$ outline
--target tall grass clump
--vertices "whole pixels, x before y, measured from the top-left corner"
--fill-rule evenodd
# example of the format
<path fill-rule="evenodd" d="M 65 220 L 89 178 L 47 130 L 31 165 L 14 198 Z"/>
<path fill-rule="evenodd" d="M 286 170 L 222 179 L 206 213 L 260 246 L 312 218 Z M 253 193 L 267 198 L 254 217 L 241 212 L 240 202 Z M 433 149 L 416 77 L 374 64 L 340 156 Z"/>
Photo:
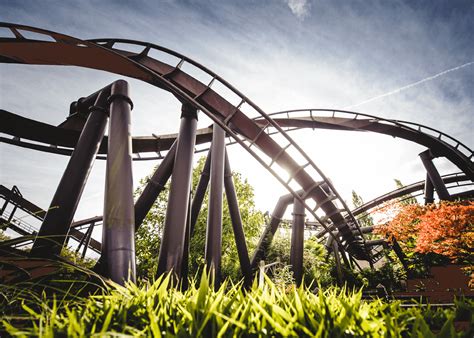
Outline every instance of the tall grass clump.
<path fill-rule="evenodd" d="M 474 332 L 456 332 L 453 323 L 460 316 L 472 326 L 473 301 L 463 301 L 458 304 L 462 310 L 436 310 L 429 308 L 403 308 L 400 302 L 388 303 L 378 299 L 367 301 L 362 299 L 362 291 L 334 287 L 314 292 L 305 287 L 275 285 L 267 277 L 262 288 L 255 284 L 247 291 L 238 284 L 224 282 L 219 289 L 215 290 L 209 277 L 204 273 L 199 282 L 191 281 L 189 288 L 183 291 L 174 286 L 170 275 L 162 276 L 154 282 L 139 286 L 129 283 L 125 288 L 107 281 L 106 287 L 87 297 L 73 297 L 66 301 L 64 296 L 60 299 L 54 294 L 40 293 L 31 298 L 29 294 L 18 294 L 9 300 L 3 297 L 0 304 L 1 326 L 0 336 L 8 335 L 22 337 L 38 336 L 45 337 L 69 336 L 74 337 L 130 336 L 143 337 L 339 337 L 471 337 Z M 16 308 L 16 312 L 12 314 L 11 307 Z"/>

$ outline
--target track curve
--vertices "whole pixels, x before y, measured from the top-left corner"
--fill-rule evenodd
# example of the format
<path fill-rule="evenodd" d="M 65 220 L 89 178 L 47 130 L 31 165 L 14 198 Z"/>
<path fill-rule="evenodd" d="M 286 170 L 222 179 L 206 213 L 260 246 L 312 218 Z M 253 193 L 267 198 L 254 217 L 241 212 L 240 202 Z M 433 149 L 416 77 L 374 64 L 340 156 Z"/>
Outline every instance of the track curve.
<path fill-rule="evenodd" d="M 375 132 L 405 139 L 419 144 L 428 147 L 436 157 L 443 156 L 447 158 L 467 175 L 470 179 L 474 180 L 474 151 L 454 137 L 433 128 L 413 122 L 387 119 L 367 114 L 343 110 L 314 108 L 316 109 L 300 109 L 283 111 L 270 114 L 271 117 L 282 127 L 292 128 L 292 130 L 304 128 L 321 128 L 343 130 L 355 130 Z M 318 116 L 313 113 L 327 113 L 328 116 Z M 336 114 L 341 115 L 345 117 L 337 117 Z M 348 119 L 344 116 L 350 116 Z"/>
<path fill-rule="evenodd" d="M 335 226 L 339 231 L 341 240 L 334 237 L 349 253 L 360 259 L 370 259 L 370 254 L 365 250 L 363 233 L 354 237 L 353 230 L 359 230 L 357 222 L 344 201 L 334 187 L 332 183 L 284 130 L 254 103 L 216 74 L 185 56 L 157 45 L 139 41 L 120 39 L 82 40 L 54 32 L 27 26 L 4 23 L 0 23 L 0 27 L 5 27 L 14 34 L 15 38 L 5 37 L 0 38 L 0 62 L 7 63 L 46 65 L 69 65 L 101 70 L 138 79 L 170 92 L 182 102 L 190 104 L 203 112 L 230 135 L 279 181 L 294 197 L 302 202 L 311 215 L 325 227 Z M 184 62 L 192 65 L 212 78 L 207 85 L 203 83 L 181 70 Z M 179 62 L 174 66 L 150 57 L 151 50 L 167 54 L 178 58 Z M 217 82 L 239 99 L 233 104 L 212 88 Z M 113 48 L 116 43 L 144 47 L 140 53 Z M 275 128 L 283 137 L 285 143 L 281 144 L 264 131 L 270 127 Z M 22 35 L 22 31 L 34 32 L 42 36 L 43 40 L 31 40 Z M 267 123 L 262 128 L 247 115 L 258 115 Z M 289 148 L 302 159 L 300 163 L 294 160 Z M 329 195 L 320 187 L 324 183 L 330 188 Z M 314 200 L 313 205 L 307 202 L 308 197 Z M 297 194 L 298 189 L 303 191 L 303 197 Z M 255 145 L 258 150 L 250 147 Z"/>
<path fill-rule="evenodd" d="M 384 203 L 404 196 L 410 194 L 410 197 L 416 197 L 422 195 L 426 181 L 419 181 L 394 190 L 380 196 L 352 210 L 354 215 L 358 216 Z M 460 187 L 472 187 L 474 184 L 464 173 L 453 173 L 441 176 L 444 183 L 448 189 Z M 466 191 L 468 192 L 461 193 L 461 195 L 465 193 L 472 196 L 473 190 Z M 454 192 L 452 195 L 457 196 Z M 413 193 L 417 194 L 412 195 Z"/>
<path fill-rule="evenodd" d="M 432 149 L 437 155 L 446 157 L 472 179 L 474 171 L 473 150 L 451 136 L 430 127 L 407 121 L 391 120 L 358 112 L 354 112 L 316 108 L 314 109 L 302 109 L 273 113 L 269 116 L 285 116 L 273 118 L 287 132 L 306 128 L 351 131 L 368 131 L 392 136 L 408 140 Z M 23 117 L 4 110 L 0 109 L 0 118 L 2 122 L 0 132 L 15 136 L 11 140 L 0 136 L 0 141 L 16 145 L 52 153 L 67 155 L 71 154 L 79 136 L 78 131 L 50 125 Z M 144 136 L 132 137 L 132 147 L 135 155 L 134 160 L 154 160 L 163 158 L 161 152 L 167 151 L 176 138 L 178 134 L 168 134 L 164 135 Z M 208 143 L 212 140 L 212 128 L 202 128 L 197 131 L 196 140 L 197 145 Z M 337 113 L 353 116 L 350 118 L 316 115 L 312 112 L 325 112 L 333 115 Z M 106 154 L 107 143 L 105 138 L 99 150 L 99 154 Z M 139 154 L 154 152 L 158 156 L 144 157 Z M 22 141 L 18 138 L 23 138 L 37 142 L 44 143 L 44 145 Z M 429 130 L 436 135 L 423 132 L 423 129 Z M 255 120 L 258 124 L 262 122 L 259 118 Z M 289 116 L 298 112 L 299 116 Z M 105 156 L 98 156 L 99 159 L 105 159 Z M 308 113 L 303 116 L 299 113 Z M 227 144 L 236 144 L 232 141 Z M 199 151 L 209 150 L 204 148 Z"/>

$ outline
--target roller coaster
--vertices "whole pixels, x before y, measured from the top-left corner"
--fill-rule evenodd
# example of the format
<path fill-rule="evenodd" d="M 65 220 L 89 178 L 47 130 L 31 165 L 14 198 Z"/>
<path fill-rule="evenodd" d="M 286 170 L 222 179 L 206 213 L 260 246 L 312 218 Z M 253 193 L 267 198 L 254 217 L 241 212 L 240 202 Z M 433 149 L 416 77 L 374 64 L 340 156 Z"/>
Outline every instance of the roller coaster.
<path fill-rule="evenodd" d="M 152 43 L 122 39 L 105 39 L 83 40 L 43 29 L 8 23 L 0 23 L 0 63 L 76 66 L 104 71 L 140 80 L 174 95 L 182 105 L 179 133 L 166 135 L 132 136 L 130 131 L 132 103 L 126 81 L 119 80 L 70 104 L 68 118 L 57 126 L 26 118 L 14 112 L 0 110 L 0 141 L 12 145 L 71 157 L 48 209 L 43 209 L 26 200 L 15 186 L 11 190 L 1 185 L 0 196 L 4 201 L 0 216 L 3 228 L 9 228 L 18 233 L 20 237 L 0 242 L 0 255 L 4 257 L 24 256 L 34 259 L 56 259 L 70 238 L 78 242 L 77 249 L 84 257 L 88 248 L 101 255 L 94 270 L 122 285 L 127 280 L 135 280 L 135 258 L 134 235 L 169 180 L 170 189 L 161 246 L 157 261 L 159 274 L 171 271 L 179 278 L 186 277 L 190 238 L 206 192 L 210 190 L 205 259 L 214 270 L 219 284 L 222 244 L 222 207 L 224 190 L 228 202 L 242 274 L 248 283 L 258 263 L 263 258 L 287 208 L 293 204 L 291 263 L 296 281 L 301 283 L 305 225 L 314 227 L 336 260 L 339 270 L 342 263 L 354 269 L 361 260 L 373 265 L 381 256 L 380 246 L 390 246 L 383 240 L 367 240 L 365 235 L 372 230 L 359 226 L 358 216 L 386 201 L 412 193 L 424 194 L 426 203 L 433 203 L 435 190 L 440 200 L 474 197 L 474 190 L 453 194 L 451 187 L 472 187 L 474 180 L 473 150 L 452 137 L 432 128 L 411 122 L 386 119 L 362 113 L 329 109 L 303 109 L 268 114 L 242 93 L 214 72 L 184 55 Z M 289 132 L 304 128 L 380 133 L 414 142 L 427 148 L 419 155 L 427 173 L 425 180 L 383 195 L 351 211 L 332 183 L 314 162 L 290 136 Z M 226 147 L 237 143 L 286 188 L 288 194 L 280 198 L 253 254 L 249 256 Z M 106 161 L 104 215 L 73 222 L 74 215 L 95 158 Z M 132 162 L 147 160 L 162 160 L 138 199 L 133 199 Z M 192 161 L 194 152 L 209 152 L 196 191 L 191 192 Z M 445 157 L 461 171 L 451 175 L 441 176 L 431 160 L 437 157 Z M 36 218 L 40 225 L 38 229 L 15 217 L 17 209 Z M 207 115 L 214 122 L 210 128 L 197 129 L 197 112 Z M 92 230 L 99 225 L 103 227 L 102 242 L 92 238 Z M 403 262 L 403 254 L 396 242 L 390 245 Z M 31 245 L 29 252 L 18 248 Z M 13 206 L 12 212 L 6 213 L 8 204 Z M 108 123 L 108 136 L 104 135 Z"/>

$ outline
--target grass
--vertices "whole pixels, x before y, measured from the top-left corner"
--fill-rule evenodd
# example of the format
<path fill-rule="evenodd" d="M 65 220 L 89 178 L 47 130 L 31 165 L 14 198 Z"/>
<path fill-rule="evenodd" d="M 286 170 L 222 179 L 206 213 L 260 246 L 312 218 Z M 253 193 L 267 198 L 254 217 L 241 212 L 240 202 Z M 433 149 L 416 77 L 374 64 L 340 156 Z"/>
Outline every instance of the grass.
<path fill-rule="evenodd" d="M 218 290 L 214 290 L 208 277 L 204 274 L 198 283 L 192 281 L 188 290 L 182 291 L 172 285 L 170 275 L 163 276 L 154 282 L 140 286 L 129 284 L 125 287 L 108 282 L 88 296 L 81 295 L 84 287 L 60 287 L 62 282 L 66 286 L 70 281 L 57 279 L 47 283 L 55 286 L 53 292 L 35 286 L 27 288 L 19 285 L 2 288 L 0 306 L 1 323 L 0 336 L 6 334 L 17 337 L 56 337 L 60 336 L 77 337 L 129 336 L 144 337 L 299 337 L 305 336 L 328 337 L 471 337 L 474 332 L 456 332 L 453 322 L 459 319 L 473 323 L 473 302 L 466 300 L 458 301 L 456 308 L 446 310 L 419 307 L 403 308 L 400 302 L 385 302 L 379 299 L 367 301 L 361 299 L 362 291 L 332 287 L 315 293 L 304 287 L 274 285 L 270 279 L 266 278 L 264 287 L 260 289 L 256 283 L 246 292 L 240 284 L 234 285 L 226 281 Z"/>

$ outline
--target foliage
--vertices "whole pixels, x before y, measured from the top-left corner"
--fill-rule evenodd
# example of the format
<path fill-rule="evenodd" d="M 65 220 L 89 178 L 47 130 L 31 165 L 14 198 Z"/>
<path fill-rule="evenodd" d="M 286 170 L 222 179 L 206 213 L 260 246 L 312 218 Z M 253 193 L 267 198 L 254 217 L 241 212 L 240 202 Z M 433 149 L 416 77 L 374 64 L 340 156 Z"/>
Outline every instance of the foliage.
<path fill-rule="evenodd" d="M 450 202 L 442 201 L 437 204 L 431 204 L 423 206 L 416 204 L 402 205 L 398 204 L 393 206 L 388 205 L 389 208 L 395 209 L 395 215 L 392 220 L 378 226 L 376 232 L 388 237 L 390 239 L 396 239 L 403 248 L 419 253 L 424 254 L 432 253 L 447 257 L 454 261 L 468 260 L 472 260 L 472 248 L 474 245 L 474 202 L 470 201 Z"/>
<path fill-rule="evenodd" d="M 368 212 L 362 212 L 357 218 L 358 222 L 361 227 L 367 227 L 375 225 L 373 219 Z M 353 189 L 352 191 L 352 202 L 354 207 L 357 208 L 363 205 L 365 203 L 364 202 L 361 196 L 357 194 Z"/>
<path fill-rule="evenodd" d="M 65 258 L 68 261 L 79 266 L 86 268 L 91 268 L 95 265 L 96 261 L 95 259 L 87 257 L 82 258 L 81 254 L 71 247 L 64 246 L 61 252 L 61 257 Z M 3 241 L 9 240 L 12 238 L 4 233 L 6 232 L 0 230 L 0 242 Z M 19 248 L 19 250 L 24 250 L 26 251 L 30 249 L 27 245 Z"/>
<path fill-rule="evenodd" d="M 417 204 L 418 203 L 416 199 L 417 198 L 412 197 L 412 196 L 410 193 L 399 198 L 399 202 L 403 205 Z M 398 179 L 394 179 L 396 186 L 399 190 L 400 189 L 406 186 Z"/>
<path fill-rule="evenodd" d="M 390 261 L 388 261 L 378 268 L 373 270 L 371 269 L 363 269 L 358 272 L 346 269 L 344 272 L 347 284 L 356 287 L 365 287 L 368 289 L 376 289 L 380 284 L 384 286 L 388 292 L 402 289 L 401 281 L 406 279 L 406 274 L 402 267 Z"/>
<path fill-rule="evenodd" d="M 136 236 L 137 272 L 138 278 L 154 279 L 158 255 L 165 218 L 169 188 L 169 183 L 160 195 L 145 219 Z M 263 214 L 255 208 L 253 187 L 238 173 L 233 172 L 233 178 L 243 226 L 249 252 L 255 248 L 256 241 L 261 230 L 261 226 L 264 222 Z M 229 211 L 226 199 L 224 197 L 223 214 L 222 245 L 222 274 L 226 277 L 230 277 L 236 280 L 240 277 L 240 264 L 238 258 Z M 203 267 L 206 238 L 206 228 L 208 208 L 208 194 L 206 193 L 194 230 L 190 243 L 189 274 L 194 276 L 199 269 Z M 206 159 L 202 156 L 193 172 L 193 194 L 195 191 Z M 142 191 L 149 178 L 140 181 L 141 187 L 137 190 L 136 196 Z"/>
<path fill-rule="evenodd" d="M 6 234 L 3 230 L 0 230 L 0 241 L 5 241 L 10 239 L 11 238 L 7 235 Z"/>
<path fill-rule="evenodd" d="M 205 274 L 198 285 L 191 281 L 188 291 L 181 291 L 171 286 L 170 275 L 160 277 L 155 283 L 141 286 L 130 284 L 124 287 L 109 283 L 105 292 L 66 302 L 56 298 L 39 295 L 14 299 L 13 303 L 19 305 L 20 311 L 12 315 L 2 302 L 0 310 L 2 317 L 0 334 L 14 336 L 40 336 L 45 337 L 68 336 L 72 337 L 133 335 L 139 337 L 151 336 L 206 337 L 287 337 L 311 336 L 318 337 L 398 337 L 402 336 L 435 337 L 433 330 L 439 331 L 438 337 L 472 337 L 473 300 L 459 300 L 455 309 L 423 309 L 419 307 L 403 308 L 400 302 L 387 303 L 379 299 L 363 300 L 361 291 L 351 291 L 344 288 L 332 288 L 314 293 L 303 287 L 290 289 L 277 286 L 266 277 L 262 289 L 255 282 L 251 290 L 245 291 L 239 286 L 225 283 L 216 291 Z M 457 319 L 469 320 L 471 324 L 471 332 L 455 332 L 453 321 Z"/>
<path fill-rule="evenodd" d="M 96 263 L 96 260 L 92 258 L 86 257 L 83 258 L 76 250 L 70 247 L 68 247 L 64 246 L 61 252 L 61 256 L 69 261 L 82 267 L 89 268 L 93 268 Z"/>
<path fill-rule="evenodd" d="M 332 256 L 328 257 L 327 251 L 324 245 L 320 244 L 315 236 L 313 236 L 306 239 L 304 244 L 303 259 L 304 280 L 307 286 L 313 283 L 318 283 L 323 286 L 327 286 L 335 283 L 335 272 L 333 273 L 335 264 Z M 283 269 L 287 269 L 290 265 L 290 249 L 291 245 L 290 238 L 290 234 L 280 235 L 278 232 L 274 237 L 271 245 L 266 256 L 268 262 L 274 262 L 278 260 L 282 263 L 271 270 L 270 269 L 269 275 L 273 277 L 284 273 L 278 270 Z"/>
<path fill-rule="evenodd" d="M 45 259 L 41 259 L 37 262 L 44 268 L 38 270 L 36 260 L 28 258 L 10 257 L 2 257 L 0 260 L 0 269 L 3 273 L 0 279 L 0 318 L 15 315 L 23 311 L 23 304 L 27 304 L 31 308 L 39 311 L 52 296 L 57 299 L 59 304 L 63 304 L 67 302 L 76 301 L 81 302 L 84 296 L 106 289 L 104 280 L 98 275 L 92 271 L 79 265 L 63 260 L 50 260 L 45 264 Z M 3 337 L 1 331 L 0 336 Z"/>

